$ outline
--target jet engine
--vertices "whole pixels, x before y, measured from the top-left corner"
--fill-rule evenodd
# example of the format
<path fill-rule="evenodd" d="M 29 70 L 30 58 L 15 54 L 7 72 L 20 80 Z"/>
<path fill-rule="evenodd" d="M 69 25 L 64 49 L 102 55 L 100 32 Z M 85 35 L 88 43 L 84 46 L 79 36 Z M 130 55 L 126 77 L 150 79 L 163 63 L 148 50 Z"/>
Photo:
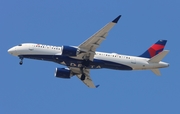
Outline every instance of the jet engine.
<path fill-rule="evenodd" d="M 61 78 L 70 79 L 70 78 L 72 75 L 72 73 L 70 69 L 60 68 L 56 68 L 55 75 L 55 77 Z"/>
<path fill-rule="evenodd" d="M 79 49 L 75 47 L 67 46 L 62 46 L 62 55 L 67 56 L 77 56 L 79 52 Z"/>

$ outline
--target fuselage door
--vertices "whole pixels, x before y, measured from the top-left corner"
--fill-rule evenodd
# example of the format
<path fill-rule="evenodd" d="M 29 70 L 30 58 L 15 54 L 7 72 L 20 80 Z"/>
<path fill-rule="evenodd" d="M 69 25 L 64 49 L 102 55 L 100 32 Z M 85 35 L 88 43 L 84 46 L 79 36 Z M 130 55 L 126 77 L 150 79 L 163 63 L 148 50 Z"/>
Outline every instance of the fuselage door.
<path fill-rule="evenodd" d="M 136 64 L 136 60 L 133 56 L 131 59 L 131 63 L 134 64 Z"/>
<path fill-rule="evenodd" d="M 31 51 L 35 50 L 34 49 L 33 45 L 29 45 L 29 50 Z"/>

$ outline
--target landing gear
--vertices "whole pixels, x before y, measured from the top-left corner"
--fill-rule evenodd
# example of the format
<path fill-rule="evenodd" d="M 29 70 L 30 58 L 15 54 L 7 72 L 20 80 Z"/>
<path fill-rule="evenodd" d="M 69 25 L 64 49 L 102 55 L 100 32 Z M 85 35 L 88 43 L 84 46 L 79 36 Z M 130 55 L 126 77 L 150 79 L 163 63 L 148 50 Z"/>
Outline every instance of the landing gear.
<path fill-rule="evenodd" d="M 82 63 L 83 67 L 86 68 L 90 66 L 90 62 L 92 61 L 88 60 L 84 60 Z"/>
<path fill-rule="evenodd" d="M 86 60 L 85 57 L 82 63 L 82 67 L 80 68 L 81 72 L 81 74 L 82 74 L 80 79 L 83 81 L 86 79 L 86 74 L 85 76 L 84 71 L 87 70 L 85 69 L 89 67 L 91 62 L 88 58 Z"/>
<path fill-rule="evenodd" d="M 19 64 L 22 65 L 23 63 L 23 61 L 20 61 Z"/>
<path fill-rule="evenodd" d="M 80 79 L 83 81 L 84 79 L 85 81 L 85 77 L 86 77 L 84 73 L 84 69 L 86 68 L 82 67 L 79 69 L 81 70 L 81 74 L 82 74 Z"/>
<path fill-rule="evenodd" d="M 23 63 L 23 58 L 20 57 L 20 61 L 19 64 L 22 65 Z"/>
<path fill-rule="evenodd" d="M 84 72 L 81 76 L 81 79 L 82 81 L 86 79 L 85 78 Z"/>

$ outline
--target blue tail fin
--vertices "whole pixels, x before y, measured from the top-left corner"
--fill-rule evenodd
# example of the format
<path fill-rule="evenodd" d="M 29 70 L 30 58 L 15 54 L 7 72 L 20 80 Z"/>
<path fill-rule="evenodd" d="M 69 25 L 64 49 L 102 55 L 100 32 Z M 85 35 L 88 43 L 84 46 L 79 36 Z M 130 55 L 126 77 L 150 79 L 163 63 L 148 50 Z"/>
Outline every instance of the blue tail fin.
<path fill-rule="evenodd" d="M 158 54 L 158 53 L 162 52 L 166 44 L 167 40 L 160 40 L 158 41 L 154 44 L 146 51 L 141 55 L 138 57 L 151 58 Z"/>

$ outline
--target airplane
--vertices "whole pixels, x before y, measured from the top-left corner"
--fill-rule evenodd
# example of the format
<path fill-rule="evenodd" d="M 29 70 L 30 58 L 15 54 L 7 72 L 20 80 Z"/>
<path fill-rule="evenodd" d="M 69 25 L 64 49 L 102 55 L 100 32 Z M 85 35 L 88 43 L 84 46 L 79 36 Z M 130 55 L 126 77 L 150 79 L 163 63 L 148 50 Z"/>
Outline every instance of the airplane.
<path fill-rule="evenodd" d="M 118 70 L 129 70 L 127 71 L 136 70 L 150 70 L 157 75 L 161 75 L 159 68 L 164 68 L 169 66 L 169 64 L 161 61 L 164 57 L 168 54 L 169 50 L 164 50 L 167 40 L 159 40 L 154 44 L 147 50 L 142 54 L 138 56 L 122 55 L 122 54 L 102 52 L 98 52 L 95 50 L 99 47 L 103 40 L 105 40 L 108 34 L 108 33 L 111 29 L 118 21 L 121 17 L 121 15 L 117 17 L 112 21 L 107 24 L 93 35 L 78 46 L 69 46 L 65 45 L 61 46 L 56 46 L 46 45 L 34 43 L 23 43 L 13 47 L 8 50 L 8 54 L 9 53 L 20 58 L 20 60 L 19 64 L 22 65 L 23 63 L 23 59 L 26 58 L 54 62 L 68 67 L 66 68 L 56 68 L 55 73 L 55 77 L 67 79 L 70 79 L 71 77 L 76 75 L 81 81 L 89 87 L 92 88 L 96 88 L 100 85 L 95 86 L 90 76 L 90 69 L 102 69 L 102 68 Z"/>

